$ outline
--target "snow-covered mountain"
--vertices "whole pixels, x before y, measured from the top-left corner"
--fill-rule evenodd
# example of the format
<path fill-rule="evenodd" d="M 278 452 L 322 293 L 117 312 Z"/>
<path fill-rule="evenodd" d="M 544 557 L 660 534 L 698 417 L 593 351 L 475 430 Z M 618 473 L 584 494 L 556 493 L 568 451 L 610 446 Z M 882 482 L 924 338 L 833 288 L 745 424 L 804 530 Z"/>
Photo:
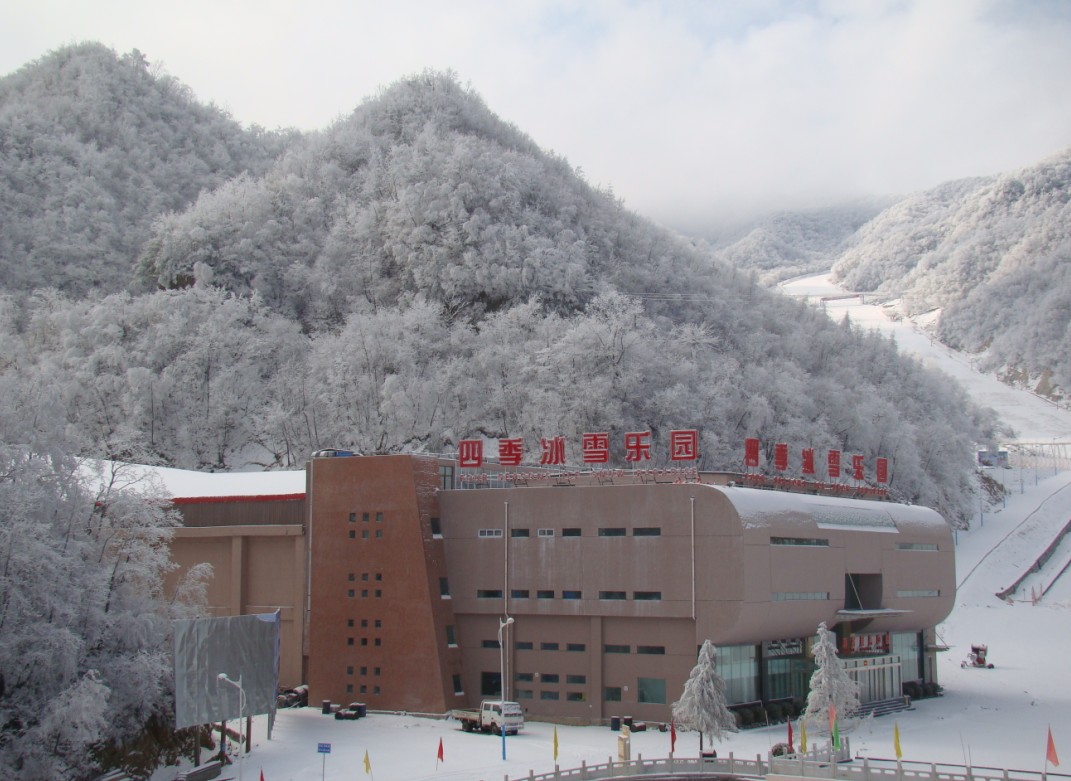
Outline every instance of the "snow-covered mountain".
<path fill-rule="evenodd" d="M 860 228 L 833 266 L 833 279 L 850 290 L 873 291 L 901 299 L 910 315 L 941 308 L 935 334 L 949 346 L 979 355 L 980 365 L 1045 392 L 1071 388 L 1071 153 L 1070 149 L 1030 168 L 999 176 L 952 182 L 900 201 Z"/>

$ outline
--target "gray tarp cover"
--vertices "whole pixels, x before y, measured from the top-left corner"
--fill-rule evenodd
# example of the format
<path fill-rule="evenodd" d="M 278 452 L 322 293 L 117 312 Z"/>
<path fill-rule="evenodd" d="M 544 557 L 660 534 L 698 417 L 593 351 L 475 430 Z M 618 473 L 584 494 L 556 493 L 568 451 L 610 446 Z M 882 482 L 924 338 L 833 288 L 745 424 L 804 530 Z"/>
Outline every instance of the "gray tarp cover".
<path fill-rule="evenodd" d="M 176 726 L 180 728 L 252 715 L 274 713 L 278 680 L 280 617 L 277 613 L 174 621 L 175 652 Z M 245 711 L 239 712 L 240 693 L 237 688 L 218 679 L 221 672 L 236 682 L 240 680 L 245 699 Z"/>

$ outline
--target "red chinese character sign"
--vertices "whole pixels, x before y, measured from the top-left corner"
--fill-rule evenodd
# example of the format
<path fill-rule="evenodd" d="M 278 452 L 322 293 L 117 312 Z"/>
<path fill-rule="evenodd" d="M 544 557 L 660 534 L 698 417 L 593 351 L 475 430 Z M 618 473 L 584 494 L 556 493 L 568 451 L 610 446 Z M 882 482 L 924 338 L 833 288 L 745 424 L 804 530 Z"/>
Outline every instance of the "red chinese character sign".
<path fill-rule="evenodd" d="M 481 467 L 483 463 L 483 442 L 480 440 L 463 440 L 459 442 L 459 467 Z"/>
<path fill-rule="evenodd" d="M 630 462 L 635 462 L 643 460 L 650 460 L 650 442 L 649 444 L 650 431 L 645 432 L 629 432 L 624 435 L 625 447 L 625 459 Z"/>
<path fill-rule="evenodd" d="M 884 484 L 888 483 L 888 459 L 886 458 L 880 457 L 876 459 L 876 481 L 881 484 Z"/>
<path fill-rule="evenodd" d="M 676 461 L 694 461 L 698 459 L 698 430 L 675 430 L 670 432 L 670 459 Z"/>
<path fill-rule="evenodd" d="M 757 438 L 747 438 L 745 441 L 745 467 L 758 467 L 760 454 L 760 440 Z"/>
<path fill-rule="evenodd" d="M 541 465 L 563 465 L 566 463 L 565 454 L 565 438 L 560 436 L 549 438 L 541 438 L 540 442 L 542 451 L 540 462 Z"/>
<path fill-rule="evenodd" d="M 774 451 L 774 461 L 775 469 L 782 472 L 787 470 L 788 466 L 788 445 L 785 443 L 776 443 Z"/>
<path fill-rule="evenodd" d="M 507 466 L 517 466 L 521 463 L 524 453 L 524 449 L 523 438 L 516 438 L 498 439 L 499 459 L 500 464 Z"/>
<path fill-rule="evenodd" d="M 584 464 L 604 464 L 609 462 L 609 434 L 605 432 L 597 433 L 584 433 L 582 436 L 582 456 Z"/>
<path fill-rule="evenodd" d="M 853 478 L 862 482 L 865 478 L 864 467 L 864 456 L 860 454 L 856 454 L 852 456 Z"/>
<path fill-rule="evenodd" d="M 814 448 L 806 448 L 802 450 L 801 472 L 805 475 L 814 475 L 815 471 Z"/>
<path fill-rule="evenodd" d="M 840 467 L 841 461 L 841 452 L 838 450 L 829 450 L 827 456 L 827 473 L 829 478 L 839 478 L 841 473 Z"/>

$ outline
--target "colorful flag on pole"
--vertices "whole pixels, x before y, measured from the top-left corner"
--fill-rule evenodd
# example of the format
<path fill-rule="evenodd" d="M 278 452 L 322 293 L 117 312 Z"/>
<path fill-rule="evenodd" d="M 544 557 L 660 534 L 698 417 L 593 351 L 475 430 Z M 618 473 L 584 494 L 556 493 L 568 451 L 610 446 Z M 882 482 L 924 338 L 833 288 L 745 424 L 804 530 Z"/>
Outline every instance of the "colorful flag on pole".
<path fill-rule="evenodd" d="M 793 727 L 791 719 L 789 719 L 787 723 L 788 725 L 788 751 L 790 754 L 794 754 Z"/>
<path fill-rule="evenodd" d="M 894 749 L 895 755 L 898 760 L 902 758 L 902 753 L 900 739 L 900 735 L 898 727 L 898 723 L 894 721 Z"/>
<path fill-rule="evenodd" d="M 442 738 L 440 738 L 438 746 L 436 768 L 439 762 L 444 762 L 444 748 Z"/>
<path fill-rule="evenodd" d="M 557 730 L 555 724 L 553 732 L 553 758 L 556 762 L 558 758 L 558 749 L 559 747 Z"/>
<path fill-rule="evenodd" d="M 675 724 L 671 720 L 670 725 L 671 753 L 675 751 L 676 735 Z"/>
<path fill-rule="evenodd" d="M 371 775 L 372 770 L 368 750 L 366 749 L 363 762 L 364 766 L 365 773 Z"/>
<path fill-rule="evenodd" d="M 264 776 L 263 771 L 261 768 L 260 775 L 260 781 L 265 781 L 265 777 Z"/>
<path fill-rule="evenodd" d="M 830 703 L 829 717 L 832 745 L 833 749 L 839 750 L 840 746 L 839 727 L 836 719 L 835 706 L 832 702 Z"/>
<path fill-rule="evenodd" d="M 800 741 L 800 753 L 807 754 L 807 744 L 806 721 L 802 716 L 800 720 L 801 724 L 800 730 L 801 734 Z"/>
<path fill-rule="evenodd" d="M 1052 734 L 1051 733 L 1051 727 L 1049 727 L 1048 731 L 1046 755 L 1046 761 L 1054 767 L 1058 767 L 1060 763 L 1058 757 Z"/>

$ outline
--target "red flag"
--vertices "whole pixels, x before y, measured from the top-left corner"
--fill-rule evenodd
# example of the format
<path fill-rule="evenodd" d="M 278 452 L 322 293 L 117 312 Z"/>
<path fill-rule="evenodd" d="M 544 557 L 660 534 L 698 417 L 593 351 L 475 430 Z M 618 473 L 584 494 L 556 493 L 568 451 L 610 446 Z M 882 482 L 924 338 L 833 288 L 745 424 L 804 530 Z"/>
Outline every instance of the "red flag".
<path fill-rule="evenodd" d="M 795 753 L 794 747 L 793 734 L 793 728 L 791 718 L 788 721 L 788 751 L 791 755 Z"/>
<path fill-rule="evenodd" d="M 671 751 L 671 754 L 675 749 L 676 736 L 675 725 L 671 720 L 670 725 Z"/>
<path fill-rule="evenodd" d="M 260 781 L 265 781 L 264 775 L 262 769 L 260 772 Z"/>
<path fill-rule="evenodd" d="M 1051 764 L 1055 767 L 1059 767 L 1059 761 L 1051 731 L 1051 726 L 1048 730 L 1046 757 L 1047 762 Z"/>
<path fill-rule="evenodd" d="M 437 762 L 444 761 L 444 749 L 442 739 L 441 737 L 438 745 L 437 756 Z"/>

